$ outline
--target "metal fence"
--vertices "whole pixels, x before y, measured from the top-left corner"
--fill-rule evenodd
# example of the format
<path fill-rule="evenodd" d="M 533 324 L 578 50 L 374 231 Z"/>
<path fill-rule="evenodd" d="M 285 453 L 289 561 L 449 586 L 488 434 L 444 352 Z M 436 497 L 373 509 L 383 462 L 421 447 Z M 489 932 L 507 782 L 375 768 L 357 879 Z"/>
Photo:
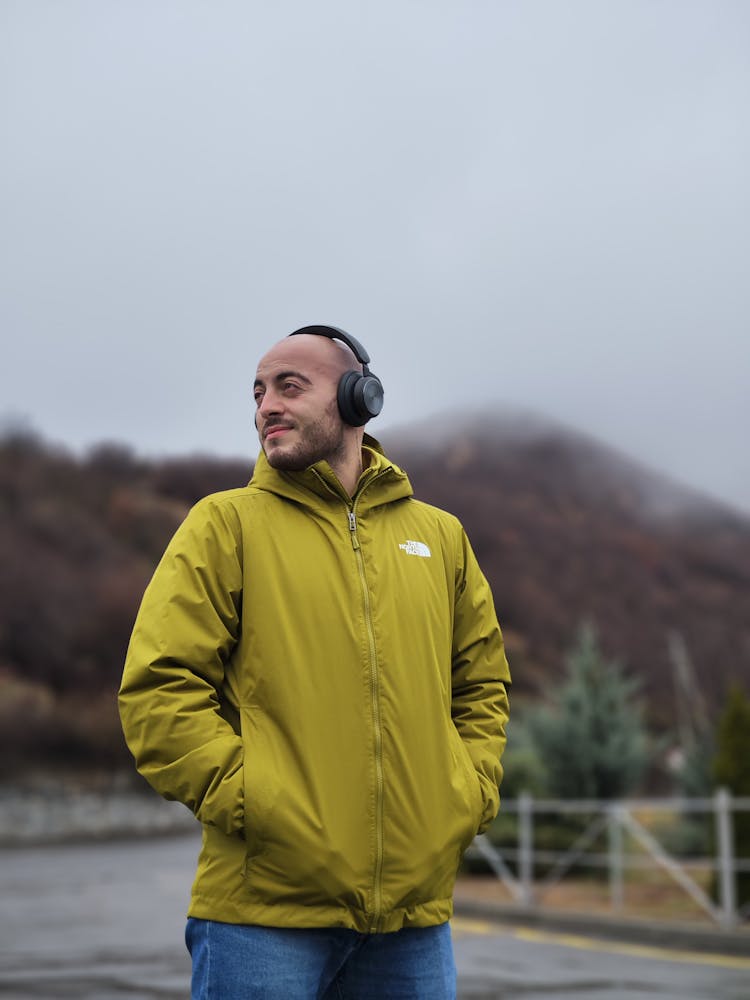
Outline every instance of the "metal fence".
<path fill-rule="evenodd" d="M 471 854 L 481 856 L 518 902 L 531 906 L 542 905 L 546 892 L 574 869 L 598 869 L 607 873 L 611 910 L 622 911 L 626 876 L 631 869 L 662 869 L 716 924 L 729 929 L 750 915 L 745 908 L 737 908 L 736 874 L 750 871 L 750 858 L 736 856 L 733 817 L 740 812 L 750 812 L 750 798 L 733 797 L 726 789 L 718 789 L 712 798 L 662 798 L 609 801 L 536 799 L 526 793 L 515 800 L 503 800 L 501 813 L 502 821 L 474 841 Z M 674 850 L 642 820 L 643 815 L 667 818 L 673 830 L 697 816 L 704 816 L 704 854 L 688 854 Z M 559 848 L 539 847 L 535 834 L 544 818 L 561 823 L 563 817 L 579 816 L 570 842 Z M 715 901 L 691 873 L 702 873 L 713 882 Z"/>

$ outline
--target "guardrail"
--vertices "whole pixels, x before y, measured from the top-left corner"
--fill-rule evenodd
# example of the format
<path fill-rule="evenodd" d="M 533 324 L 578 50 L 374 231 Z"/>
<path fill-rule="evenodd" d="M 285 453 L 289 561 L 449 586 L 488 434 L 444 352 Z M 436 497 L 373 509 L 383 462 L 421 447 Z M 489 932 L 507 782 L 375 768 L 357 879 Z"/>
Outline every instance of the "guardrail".
<path fill-rule="evenodd" d="M 547 890 L 560 881 L 573 866 L 606 869 L 608 873 L 610 905 L 615 912 L 623 909 L 625 875 L 628 869 L 659 867 L 722 928 L 733 928 L 748 914 L 747 907 L 738 908 L 735 887 L 737 873 L 750 871 L 750 858 L 736 857 L 734 839 L 734 813 L 750 811 L 750 798 L 733 797 L 727 789 L 718 789 L 711 798 L 655 798 L 608 801 L 537 799 L 526 793 L 513 800 L 503 800 L 501 816 L 516 815 L 515 846 L 508 842 L 508 834 L 497 838 L 493 830 L 476 838 L 471 853 L 481 856 L 517 901 L 529 906 L 538 905 Z M 669 850 L 638 816 L 645 813 L 651 817 L 670 814 L 679 822 L 692 815 L 713 814 L 712 835 L 706 838 L 713 850 L 703 855 L 686 857 Z M 539 816 L 577 816 L 588 817 L 565 850 L 539 849 L 535 844 L 535 830 Z M 689 872 L 708 871 L 715 877 L 716 902 Z M 546 872 L 540 880 L 536 878 L 537 870 L 546 865 Z M 596 848 L 604 841 L 606 850 Z"/>

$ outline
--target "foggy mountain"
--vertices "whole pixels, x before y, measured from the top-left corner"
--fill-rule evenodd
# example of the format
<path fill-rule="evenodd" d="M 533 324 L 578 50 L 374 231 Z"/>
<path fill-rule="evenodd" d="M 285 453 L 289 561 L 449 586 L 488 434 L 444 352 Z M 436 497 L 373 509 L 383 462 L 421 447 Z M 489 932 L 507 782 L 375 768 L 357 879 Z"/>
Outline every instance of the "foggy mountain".
<path fill-rule="evenodd" d="M 692 678 L 712 714 L 717 711 L 731 682 L 750 683 L 750 517 L 679 484 L 585 435 L 534 416 L 516 412 L 484 411 L 458 421 L 437 420 L 386 436 L 388 453 L 408 470 L 417 496 L 455 512 L 465 525 L 481 563 L 492 584 L 499 618 L 504 627 L 516 690 L 531 694 L 551 693 L 561 675 L 564 649 L 570 646 L 578 625 L 586 619 L 597 626 L 605 650 L 642 678 L 651 720 L 661 728 L 673 722 L 675 650 L 692 661 Z"/>

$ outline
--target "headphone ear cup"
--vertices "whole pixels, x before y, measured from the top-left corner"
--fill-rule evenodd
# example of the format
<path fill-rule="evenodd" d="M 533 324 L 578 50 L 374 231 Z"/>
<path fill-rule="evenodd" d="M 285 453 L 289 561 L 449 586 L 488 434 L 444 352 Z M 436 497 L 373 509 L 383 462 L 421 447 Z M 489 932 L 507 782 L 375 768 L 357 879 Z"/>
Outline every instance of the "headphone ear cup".
<path fill-rule="evenodd" d="M 338 408 L 342 419 L 351 426 L 362 426 L 369 420 L 380 413 L 383 403 L 383 388 L 379 379 L 371 374 L 364 375 L 355 371 L 349 371 L 342 376 L 338 384 L 337 395 Z"/>
<path fill-rule="evenodd" d="M 361 426 L 368 420 L 367 416 L 362 419 L 356 407 L 355 394 L 356 382 L 362 378 L 361 374 L 355 371 L 350 371 L 343 374 L 339 380 L 337 392 L 337 401 L 340 414 L 344 422 L 352 426 Z"/>
<path fill-rule="evenodd" d="M 364 422 L 379 414 L 383 405 L 383 388 L 380 379 L 368 372 L 359 379 L 354 386 L 355 403 L 357 410 L 364 418 Z"/>

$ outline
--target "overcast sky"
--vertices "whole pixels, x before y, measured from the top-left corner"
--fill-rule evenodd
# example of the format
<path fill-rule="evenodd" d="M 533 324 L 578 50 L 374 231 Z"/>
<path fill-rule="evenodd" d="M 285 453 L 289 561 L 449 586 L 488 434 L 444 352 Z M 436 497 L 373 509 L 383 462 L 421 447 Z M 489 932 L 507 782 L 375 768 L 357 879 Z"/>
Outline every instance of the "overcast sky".
<path fill-rule="evenodd" d="M 386 406 L 372 433 L 438 413 L 462 414 L 484 403 L 520 405 L 578 428 L 673 476 L 750 511 L 750 9 L 747 0 L 402 0 L 251 3 L 247 0 L 0 0 L 0 321 L 4 346 L 0 377 L 0 416 L 26 419 L 45 436 L 79 449 L 104 439 L 123 441 L 148 454 L 201 451 L 256 455 L 251 387 L 257 359 L 269 345 L 299 325 L 331 322 L 364 341 L 386 389 Z"/>

